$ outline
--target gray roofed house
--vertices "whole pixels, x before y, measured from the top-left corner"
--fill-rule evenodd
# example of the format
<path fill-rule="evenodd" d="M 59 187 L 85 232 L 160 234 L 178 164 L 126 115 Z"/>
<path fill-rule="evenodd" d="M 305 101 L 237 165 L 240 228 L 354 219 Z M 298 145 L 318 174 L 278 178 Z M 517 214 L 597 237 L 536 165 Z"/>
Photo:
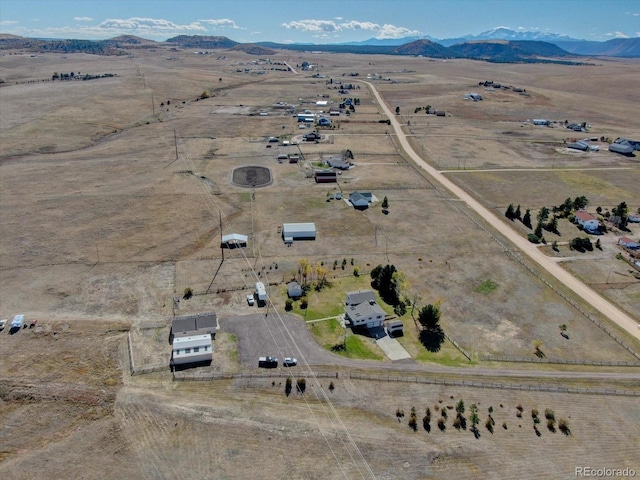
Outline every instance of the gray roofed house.
<path fill-rule="evenodd" d="M 357 305 L 353 305 L 345 307 L 345 319 L 353 327 L 362 327 L 373 328 L 382 326 L 386 315 L 384 311 L 375 301 L 370 302 L 363 302 Z"/>
<path fill-rule="evenodd" d="M 174 317 L 172 321 L 170 340 L 172 343 L 174 338 L 179 337 L 208 334 L 214 337 L 217 330 L 217 317 L 215 312 L 211 312 L 205 313 L 191 315 Z"/>
<path fill-rule="evenodd" d="M 349 200 L 353 207 L 359 209 L 367 209 L 372 199 L 372 194 L 368 192 L 352 192 L 349 196 Z"/>
<path fill-rule="evenodd" d="M 339 169 L 343 170 L 347 170 L 351 167 L 351 163 L 345 160 L 344 158 L 340 157 L 330 157 L 326 162 L 330 167 Z"/>
<path fill-rule="evenodd" d="M 347 292 L 346 300 L 345 304 L 348 306 L 352 306 L 357 305 L 364 302 L 376 301 L 375 293 L 371 290 L 361 290 L 363 291 L 351 292 Z"/>

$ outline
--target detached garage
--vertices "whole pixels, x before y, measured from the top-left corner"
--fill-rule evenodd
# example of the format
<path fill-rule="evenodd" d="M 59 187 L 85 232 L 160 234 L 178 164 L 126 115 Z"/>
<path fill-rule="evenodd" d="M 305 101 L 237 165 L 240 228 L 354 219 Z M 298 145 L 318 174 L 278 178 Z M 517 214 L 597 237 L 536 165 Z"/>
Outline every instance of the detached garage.
<path fill-rule="evenodd" d="M 283 223 L 282 235 L 285 243 L 290 243 L 296 240 L 316 240 L 316 228 L 315 223 Z"/>

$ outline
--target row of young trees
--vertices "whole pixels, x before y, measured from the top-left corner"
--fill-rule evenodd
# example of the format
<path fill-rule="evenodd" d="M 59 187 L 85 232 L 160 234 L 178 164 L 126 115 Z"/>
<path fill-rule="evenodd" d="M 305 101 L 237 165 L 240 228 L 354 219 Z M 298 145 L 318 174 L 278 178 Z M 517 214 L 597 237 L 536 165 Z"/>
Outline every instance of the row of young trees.
<path fill-rule="evenodd" d="M 461 398 L 455 405 L 455 415 L 452 425 L 458 430 L 467 430 L 467 419 L 471 424 L 470 430 L 477 440 L 481 436 L 478 426 L 481 422 L 478 412 L 478 406 L 474 403 L 469 408 L 469 416 L 465 418 L 465 403 Z M 555 414 L 552 409 L 545 409 L 544 414 L 548 430 L 554 434 L 556 432 L 556 428 L 566 435 L 571 435 L 571 431 L 567 420 L 562 418 L 556 421 Z M 453 410 L 453 405 L 442 406 L 442 408 L 436 404 L 434 408 L 436 412 L 441 411 L 437 423 L 439 431 L 443 432 L 447 429 L 448 412 L 449 409 Z M 485 426 L 488 431 L 493 435 L 496 422 L 493 416 L 494 409 L 489 405 Z M 431 432 L 432 412 L 431 408 L 427 407 L 422 420 L 424 431 Z M 538 426 L 541 422 L 538 410 L 534 408 L 531 411 L 531 416 L 533 423 L 533 428 L 537 436 L 541 436 Z M 412 407 L 410 413 L 408 421 L 408 425 L 414 432 L 418 430 L 417 414 L 415 407 Z M 404 410 L 396 409 L 396 417 L 399 423 L 405 415 Z M 520 404 L 516 406 L 516 416 L 521 419 L 524 408 Z M 504 430 L 508 429 L 506 421 L 501 424 Z"/>

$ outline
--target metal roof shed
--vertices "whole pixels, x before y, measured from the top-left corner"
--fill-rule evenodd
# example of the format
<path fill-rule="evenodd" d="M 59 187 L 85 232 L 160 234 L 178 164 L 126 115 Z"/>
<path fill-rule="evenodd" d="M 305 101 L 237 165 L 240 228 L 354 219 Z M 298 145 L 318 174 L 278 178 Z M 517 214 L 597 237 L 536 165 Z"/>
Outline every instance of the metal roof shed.
<path fill-rule="evenodd" d="M 226 246 L 232 248 L 238 246 L 246 246 L 248 241 L 248 237 L 244 235 L 234 233 L 232 234 L 222 236 L 222 246 Z"/>
<path fill-rule="evenodd" d="M 316 240 L 316 228 L 315 223 L 284 223 L 282 233 L 284 239 L 299 240 Z"/>

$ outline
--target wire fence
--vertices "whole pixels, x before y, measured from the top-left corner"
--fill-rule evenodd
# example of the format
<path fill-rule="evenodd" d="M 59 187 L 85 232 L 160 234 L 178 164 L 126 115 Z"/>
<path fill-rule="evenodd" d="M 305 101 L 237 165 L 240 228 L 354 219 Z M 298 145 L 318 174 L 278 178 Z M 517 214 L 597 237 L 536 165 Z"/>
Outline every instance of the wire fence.
<path fill-rule="evenodd" d="M 393 383 L 409 383 L 429 385 L 438 385 L 452 387 L 463 387 L 508 390 L 553 393 L 582 394 L 595 395 L 640 397 L 640 391 L 605 388 L 585 388 L 548 385 L 519 384 L 515 383 L 489 382 L 466 380 L 455 380 L 416 376 L 410 376 L 360 373 L 354 372 L 341 373 L 337 372 L 315 372 L 311 373 L 297 372 L 296 377 L 301 378 L 309 377 L 331 379 L 347 378 L 351 380 L 356 380 Z M 186 371 L 173 373 L 173 381 L 180 382 L 210 381 L 223 380 L 252 379 L 275 379 L 284 380 L 289 376 L 278 371 L 254 373 L 219 373 Z M 151 366 L 142 368 L 136 373 L 151 373 L 156 367 Z M 163 366 L 162 370 L 169 370 L 169 366 Z"/>
<path fill-rule="evenodd" d="M 481 359 L 485 361 L 502 362 L 529 363 L 560 364 L 575 365 L 604 366 L 636 367 L 640 366 L 640 362 L 610 361 L 598 361 L 575 359 L 534 358 L 485 355 Z"/>

